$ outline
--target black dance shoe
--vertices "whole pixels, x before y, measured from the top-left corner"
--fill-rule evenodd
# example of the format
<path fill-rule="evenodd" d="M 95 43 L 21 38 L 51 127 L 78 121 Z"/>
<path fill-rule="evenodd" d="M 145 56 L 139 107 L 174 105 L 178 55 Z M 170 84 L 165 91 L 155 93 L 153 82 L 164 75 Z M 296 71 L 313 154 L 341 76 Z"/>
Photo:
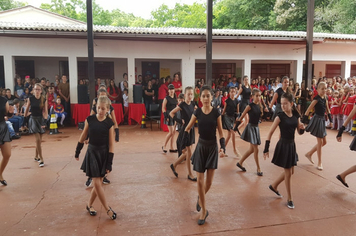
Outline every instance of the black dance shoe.
<path fill-rule="evenodd" d="M 236 165 L 236 166 L 240 168 L 243 172 L 246 172 L 246 168 L 244 168 L 238 161 Z"/>
<path fill-rule="evenodd" d="M 193 178 L 191 178 L 188 174 L 188 179 L 194 182 L 197 182 L 197 177 Z"/>
<path fill-rule="evenodd" d="M 349 188 L 348 184 L 342 179 L 340 175 L 337 175 L 336 177 L 345 187 Z"/>
<path fill-rule="evenodd" d="M 89 210 L 93 207 L 91 206 L 92 207 L 86 206 L 87 211 L 88 211 L 91 216 L 96 216 L 97 215 L 97 211 L 93 210 Z"/>
<path fill-rule="evenodd" d="M 175 176 L 178 177 L 178 173 L 176 172 L 173 164 L 171 164 L 170 167 Z"/>
<path fill-rule="evenodd" d="M 176 149 L 170 149 L 169 152 L 172 153 L 177 153 L 179 151 Z"/>
<path fill-rule="evenodd" d="M 201 208 L 199 204 L 199 195 L 198 197 L 196 207 L 196 209 L 199 213 L 201 209 Z"/>
<path fill-rule="evenodd" d="M 206 211 L 206 214 L 204 219 L 203 220 L 199 219 L 198 221 L 198 225 L 204 225 L 205 223 L 206 218 L 208 217 L 209 213 L 210 212 Z"/>
<path fill-rule="evenodd" d="M 269 189 L 275 193 L 278 197 L 282 198 L 282 195 L 276 190 L 271 186 L 273 185 L 269 185 Z"/>
<path fill-rule="evenodd" d="M 164 149 L 162 145 L 162 151 L 165 153 L 167 153 L 167 150 Z"/>
<path fill-rule="evenodd" d="M 110 206 L 108 212 L 107 210 L 107 215 L 109 215 L 109 212 L 111 211 L 113 213 L 112 216 L 108 216 L 110 217 L 110 219 L 115 220 L 117 217 L 116 213 L 111 209 L 111 208 Z"/>
<path fill-rule="evenodd" d="M 0 183 L 5 186 L 7 186 L 7 184 L 6 180 L 0 180 Z"/>

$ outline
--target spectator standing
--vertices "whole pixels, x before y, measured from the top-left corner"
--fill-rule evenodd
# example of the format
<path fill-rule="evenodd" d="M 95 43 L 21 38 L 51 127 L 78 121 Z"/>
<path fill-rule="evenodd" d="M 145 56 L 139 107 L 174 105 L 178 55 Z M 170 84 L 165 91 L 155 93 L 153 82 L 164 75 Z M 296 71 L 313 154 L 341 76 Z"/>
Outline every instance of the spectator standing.
<path fill-rule="evenodd" d="M 144 91 L 144 96 L 146 111 L 149 112 L 150 103 L 151 105 L 153 102 L 153 98 L 155 94 L 153 89 L 152 88 L 152 82 L 151 80 L 149 81 L 148 82 L 147 86 Z"/>
<path fill-rule="evenodd" d="M 168 94 L 168 84 L 169 84 L 171 79 L 170 78 L 168 75 L 164 80 L 164 84 L 163 82 L 159 88 L 158 93 L 158 102 L 160 106 L 160 110 L 161 109 L 162 103 L 165 98 Z"/>
<path fill-rule="evenodd" d="M 125 87 L 124 88 L 124 83 L 125 81 L 128 82 L 128 75 L 129 74 L 125 73 L 123 75 L 123 81 L 120 82 L 120 86 L 119 86 L 122 92 L 124 91 Z"/>
<path fill-rule="evenodd" d="M 107 89 L 109 99 L 114 103 L 122 103 L 122 93 L 120 89 L 116 86 L 114 80 L 110 80 L 110 84 L 108 88 Z"/>
<path fill-rule="evenodd" d="M 172 84 L 173 84 L 175 89 L 175 94 L 177 98 L 182 91 L 182 84 L 178 73 L 176 73 L 175 72 L 174 77 Z"/>
<path fill-rule="evenodd" d="M 67 77 L 68 76 L 64 75 L 62 77 L 62 83 L 60 83 L 58 87 L 60 98 L 61 96 L 61 103 L 63 104 L 65 112 L 69 115 L 68 116 L 69 118 L 71 113 L 70 110 L 70 95 L 69 84 L 67 81 Z"/>
<path fill-rule="evenodd" d="M 14 95 L 17 99 L 18 98 L 24 93 L 24 88 L 22 84 L 22 81 L 20 77 L 17 77 L 16 80 L 16 84 L 14 88 Z"/>

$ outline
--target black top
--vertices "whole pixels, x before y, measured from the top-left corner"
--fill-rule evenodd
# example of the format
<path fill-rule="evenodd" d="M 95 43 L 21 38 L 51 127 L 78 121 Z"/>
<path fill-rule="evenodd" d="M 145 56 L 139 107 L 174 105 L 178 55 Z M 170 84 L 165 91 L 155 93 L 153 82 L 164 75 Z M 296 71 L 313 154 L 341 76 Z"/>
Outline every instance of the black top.
<path fill-rule="evenodd" d="M 152 101 L 153 99 L 152 100 L 153 96 L 151 95 L 146 95 L 144 92 L 144 97 L 145 101 Z M 148 91 L 146 92 L 150 93 L 155 90 L 146 88 L 145 91 Z"/>
<path fill-rule="evenodd" d="M 242 90 L 241 97 L 242 95 L 242 99 L 250 99 L 251 93 L 251 89 L 249 86 L 248 88 L 243 85 L 241 87 L 243 91 Z"/>
<path fill-rule="evenodd" d="M 281 87 L 276 90 L 277 95 L 278 93 L 277 104 L 281 104 L 281 98 L 284 93 L 285 93 Z"/>
<path fill-rule="evenodd" d="M 174 109 L 177 105 L 177 99 L 175 98 L 169 97 L 171 96 L 166 96 L 167 103 L 166 104 L 166 112 L 168 113 Z"/>
<path fill-rule="evenodd" d="M 249 119 L 249 123 L 253 124 L 254 125 L 258 125 L 259 120 L 261 115 L 261 110 L 260 105 L 256 104 L 252 102 L 252 103 L 249 104 L 250 108 L 252 108 L 248 111 Z"/>
<path fill-rule="evenodd" d="M 7 99 L 3 97 L 0 97 L 0 122 L 1 122 L 5 121 L 4 116 L 8 115 L 6 113 L 6 107 Z"/>
<path fill-rule="evenodd" d="M 281 138 L 290 140 L 294 140 L 295 135 L 295 131 L 298 126 L 298 121 L 299 115 L 298 113 L 293 111 L 293 116 L 291 117 L 289 117 L 283 112 L 278 113 L 277 117 L 278 116 L 280 120 L 279 126 L 280 130 Z"/>
<path fill-rule="evenodd" d="M 92 109 L 95 113 L 96 114 L 97 114 L 97 110 L 96 105 L 98 101 L 98 98 L 95 98 L 94 101 L 95 101 L 95 105 L 93 105 Z M 110 115 L 114 109 L 112 105 L 110 105 Z"/>
<path fill-rule="evenodd" d="M 237 112 L 237 110 L 238 100 L 236 99 L 233 100 L 229 97 L 225 102 L 226 106 L 226 110 L 225 111 L 228 116 L 234 116 L 235 112 Z"/>
<path fill-rule="evenodd" d="M 108 145 L 109 141 L 109 132 L 110 128 L 114 125 L 113 121 L 108 117 L 102 121 L 101 122 L 98 120 L 96 115 L 92 115 L 87 117 L 87 121 L 89 125 L 89 144 L 91 144 L 95 146 L 99 146 Z"/>
<path fill-rule="evenodd" d="M 318 94 L 317 96 L 315 96 L 313 100 L 317 100 L 318 101 L 315 106 L 314 109 L 315 107 L 315 114 L 320 116 L 324 116 L 326 109 L 326 99 L 324 98 L 325 99 L 321 98 Z"/>
<path fill-rule="evenodd" d="M 189 106 L 186 102 L 181 102 L 179 105 L 179 106 L 181 110 L 181 117 L 183 121 L 184 119 L 184 126 L 186 126 L 189 122 L 193 113 L 194 113 L 194 105 L 192 101 Z"/>
<path fill-rule="evenodd" d="M 197 117 L 198 123 L 198 128 L 199 134 L 201 139 L 206 140 L 216 140 L 216 139 L 217 118 L 221 115 L 217 108 L 213 108 L 212 110 L 209 114 L 205 114 L 203 113 L 201 108 L 199 108 L 194 111 L 194 115 Z"/>
<path fill-rule="evenodd" d="M 35 99 L 37 98 L 34 96 L 30 96 L 30 100 L 31 108 L 31 115 L 34 116 L 42 116 L 42 113 L 44 105 L 43 105 L 42 109 L 40 106 L 41 100 L 41 95 L 39 99 Z M 43 102 L 45 103 L 46 100 L 45 97 Z"/>

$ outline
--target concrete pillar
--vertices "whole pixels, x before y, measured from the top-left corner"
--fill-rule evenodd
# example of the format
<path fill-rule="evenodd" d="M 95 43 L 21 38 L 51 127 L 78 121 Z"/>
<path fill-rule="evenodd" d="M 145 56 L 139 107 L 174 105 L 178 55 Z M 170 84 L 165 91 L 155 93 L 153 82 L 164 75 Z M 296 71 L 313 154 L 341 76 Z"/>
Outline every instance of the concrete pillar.
<path fill-rule="evenodd" d="M 13 95 L 14 93 L 15 80 L 14 82 L 15 75 L 15 58 L 11 55 L 4 55 L 3 60 L 4 58 L 4 66 L 5 84 L 5 88 L 10 88 Z"/>
<path fill-rule="evenodd" d="M 194 89 L 195 83 L 195 59 L 193 59 L 190 57 L 185 57 L 187 58 L 183 58 L 181 61 L 182 87 L 184 93 L 184 91 L 185 87 L 190 86 L 192 86 Z"/>
<path fill-rule="evenodd" d="M 78 88 L 77 90 L 78 84 L 78 74 L 77 61 L 77 57 L 75 56 L 70 56 L 68 57 L 69 73 L 69 77 L 70 95 L 70 100 L 71 104 L 77 104 L 78 102 Z"/>
<path fill-rule="evenodd" d="M 342 61 L 341 64 L 341 75 L 342 77 L 348 79 L 346 78 L 350 77 L 351 73 L 351 61 Z"/>
<path fill-rule="evenodd" d="M 243 76 L 247 75 L 251 80 L 251 59 L 245 59 L 244 62 L 243 72 Z"/>
<path fill-rule="evenodd" d="M 294 64 L 295 66 L 295 76 L 296 74 L 295 78 L 296 82 L 300 84 L 301 86 L 303 75 L 303 65 L 304 61 L 303 59 L 300 59 L 296 60 Z"/>
<path fill-rule="evenodd" d="M 129 57 L 128 59 L 127 57 L 128 75 L 128 83 L 129 93 L 128 91 L 129 97 L 129 102 L 132 103 L 133 101 L 133 86 L 135 83 L 135 58 L 131 57 Z"/>

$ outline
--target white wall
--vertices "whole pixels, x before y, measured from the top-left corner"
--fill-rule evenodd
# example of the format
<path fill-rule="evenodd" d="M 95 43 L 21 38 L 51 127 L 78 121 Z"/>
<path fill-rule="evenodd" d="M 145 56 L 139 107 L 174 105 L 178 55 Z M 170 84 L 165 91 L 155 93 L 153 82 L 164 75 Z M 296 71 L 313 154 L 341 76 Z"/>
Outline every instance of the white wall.
<path fill-rule="evenodd" d="M 137 74 L 141 73 L 141 60 L 159 60 L 162 68 L 171 67 L 171 73 L 178 71 L 182 71 L 183 82 L 183 86 L 194 84 L 195 60 L 205 60 L 205 49 L 202 42 L 170 42 L 148 41 L 108 40 L 96 39 L 95 42 L 94 54 L 96 58 L 108 58 L 111 60 L 119 59 L 115 65 L 115 76 L 118 81 L 122 80 L 122 73 L 127 71 L 129 75 L 130 85 L 134 80 L 135 72 L 134 68 L 137 67 Z M 10 67 L 12 62 L 11 58 L 18 56 L 38 57 L 40 56 L 50 58 L 56 57 L 69 58 L 71 62 L 76 58 L 87 57 L 87 43 L 85 39 L 41 38 L 0 37 L 1 42 L 0 47 L 0 56 L 4 56 L 4 61 L 5 67 Z M 281 44 L 234 43 L 213 43 L 213 60 L 240 61 L 243 71 L 249 73 L 249 63 L 255 61 L 301 61 L 305 59 L 305 45 Z M 355 61 L 354 56 L 356 53 L 356 42 L 350 42 L 346 43 L 340 42 L 334 43 L 329 42 L 314 45 L 314 50 L 313 57 L 314 61 Z M 41 61 L 46 66 L 39 66 L 38 70 L 49 78 L 53 78 L 54 73 L 48 74 L 52 69 L 58 71 L 55 60 Z M 10 79 L 14 77 L 12 68 L 5 68 L 5 77 Z M 321 64 L 317 64 L 315 70 L 317 74 L 320 70 L 325 74 L 325 66 Z M 76 74 L 70 72 L 72 79 L 76 80 Z M 71 88 L 71 92 L 76 93 L 76 87 Z M 8 86 L 12 87 L 12 81 L 8 81 Z M 69 67 L 73 69 L 77 66 Z M 122 58 L 126 59 L 125 63 Z"/>

